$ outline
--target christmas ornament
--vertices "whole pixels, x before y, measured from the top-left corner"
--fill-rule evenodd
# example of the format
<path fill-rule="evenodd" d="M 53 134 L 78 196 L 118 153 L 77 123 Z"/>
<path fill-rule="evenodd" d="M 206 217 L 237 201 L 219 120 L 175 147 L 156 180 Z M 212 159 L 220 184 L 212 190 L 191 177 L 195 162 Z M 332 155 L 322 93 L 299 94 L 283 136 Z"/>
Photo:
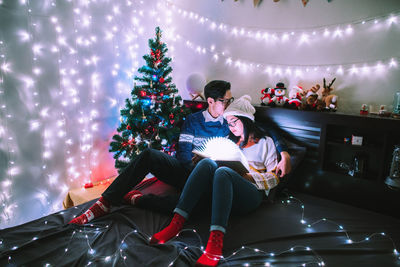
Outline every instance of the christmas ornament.
<path fill-rule="evenodd" d="M 142 109 L 142 118 L 141 116 L 142 120 L 146 120 L 146 116 L 145 116 L 143 108 Z"/>
<path fill-rule="evenodd" d="M 134 110 L 132 108 L 130 111 L 131 116 L 132 115 L 134 114 Z"/>
<path fill-rule="evenodd" d="M 159 80 L 160 83 L 164 83 L 164 81 L 165 81 L 163 77 L 162 76 Z"/>
<path fill-rule="evenodd" d="M 133 128 L 129 125 L 127 125 L 126 129 L 129 130 L 131 130 Z"/>

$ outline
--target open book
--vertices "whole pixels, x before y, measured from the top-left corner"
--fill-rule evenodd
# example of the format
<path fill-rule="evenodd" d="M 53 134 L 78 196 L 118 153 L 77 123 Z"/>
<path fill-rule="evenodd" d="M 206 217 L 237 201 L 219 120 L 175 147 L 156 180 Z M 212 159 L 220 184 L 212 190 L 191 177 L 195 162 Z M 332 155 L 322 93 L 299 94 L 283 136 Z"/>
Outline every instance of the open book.
<path fill-rule="evenodd" d="M 242 175 L 249 172 L 250 168 L 248 162 L 246 158 L 238 146 L 234 142 L 229 139 L 222 137 L 214 137 L 210 138 L 203 142 L 203 144 L 191 151 L 195 154 L 200 156 L 204 158 L 209 158 L 213 160 L 220 166 L 225 166 L 230 168 Z"/>

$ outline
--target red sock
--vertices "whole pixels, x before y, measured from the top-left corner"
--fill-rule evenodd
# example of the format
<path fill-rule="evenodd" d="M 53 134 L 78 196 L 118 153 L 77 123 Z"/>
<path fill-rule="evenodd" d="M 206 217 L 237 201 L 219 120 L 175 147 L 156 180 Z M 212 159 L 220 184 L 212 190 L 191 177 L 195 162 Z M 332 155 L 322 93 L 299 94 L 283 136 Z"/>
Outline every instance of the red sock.
<path fill-rule="evenodd" d="M 131 190 L 133 191 L 128 192 L 123 198 L 125 202 L 129 204 L 134 205 L 137 200 L 143 195 L 140 191 L 136 190 Z"/>
<path fill-rule="evenodd" d="M 183 225 L 186 219 L 184 217 L 177 213 L 175 213 L 173 218 L 169 225 L 161 231 L 153 235 L 150 241 L 150 244 L 162 244 L 166 242 L 178 234 L 179 232 L 183 227 Z"/>
<path fill-rule="evenodd" d="M 95 218 L 100 217 L 108 213 L 109 213 L 111 205 L 110 205 L 108 201 L 101 197 L 98 201 L 89 208 L 86 212 L 70 221 L 69 224 L 77 224 L 81 225 L 85 224 L 89 222 Z"/>
<path fill-rule="evenodd" d="M 211 231 L 210 235 L 205 252 L 203 254 L 198 260 L 196 263 L 196 267 L 213 266 L 217 266 L 222 256 L 223 241 L 224 233 L 220 231 L 216 230 L 212 231 Z"/>

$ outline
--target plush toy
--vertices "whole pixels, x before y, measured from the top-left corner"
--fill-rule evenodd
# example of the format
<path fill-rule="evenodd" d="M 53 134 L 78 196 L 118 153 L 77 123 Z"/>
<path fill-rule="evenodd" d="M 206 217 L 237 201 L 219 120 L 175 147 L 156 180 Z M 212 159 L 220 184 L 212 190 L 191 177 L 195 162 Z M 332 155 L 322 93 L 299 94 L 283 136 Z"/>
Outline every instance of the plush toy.
<path fill-rule="evenodd" d="M 313 111 L 322 109 L 321 108 L 321 104 L 318 98 L 318 92 L 320 88 L 320 86 L 321 85 L 317 84 L 314 86 L 305 93 L 306 100 L 302 108 L 304 110 Z"/>
<path fill-rule="evenodd" d="M 301 86 L 294 86 L 289 92 L 289 98 L 288 105 L 289 103 L 289 108 L 296 109 L 300 109 L 302 104 L 302 97 L 304 93 L 302 92 L 304 92 Z"/>
<path fill-rule="evenodd" d="M 274 97 L 275 93 L 274 89 L 272 88 L 266 88 L 261 90 L 261 94 L 263 94 L 264 95 L 260 98 L 261 100 L 261 105 L 265 105 L 269 104 L 270 100 Z"/>
<path fill-rule="evenodd" d="M 286 107 L 290 104 L 288 104 L 289 99 L 285 96 L 286 92 L 286 89 L 284 83 L 280 82 L 278 83 L 277 83 L 275 88 L 274 89 L 275 93 L 274 97 L 270 100 L 268 105 L 271 106 L 281 106 Z"/>
<path fill-rule="evenodd" d="M 328 111 L 336 111 L 337 109 L 337 102 L 338 96 L 336 95 L 331 94 L 331 91 L 333 91 L 332 85 L 336 79 L 335 77 L 327 87 L 326 82 L 325 78 L 324 77 L 323 82 L 322 96 L 322 100 L 324 107 L 324 109 Z"/>

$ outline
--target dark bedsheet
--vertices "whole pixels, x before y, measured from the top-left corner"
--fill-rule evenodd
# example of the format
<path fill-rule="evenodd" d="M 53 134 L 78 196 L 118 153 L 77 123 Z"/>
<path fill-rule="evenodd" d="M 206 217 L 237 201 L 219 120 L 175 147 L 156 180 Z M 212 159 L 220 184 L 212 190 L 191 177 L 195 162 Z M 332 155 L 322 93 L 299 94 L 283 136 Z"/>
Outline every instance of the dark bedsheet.
<path fill-rule="evenodd" d="M 224 258 L 219 266 L 400 266 L 400 259 L 395 250 L 400 244 L 400 220 L 368 211 L 299 193 L 284 195 L 273 203 L 266 202 L 256 211 L 245 216 L 232 216 L 224 241 Z M 73 216 L 86 210 L 94 201 L 14 227 L 0 230 L 0 266 L 187 266 L 191 266 L 201 254 L 200 246 L 207 244 L 209 220 L 208 213 L 189 220 L 180 236 L 166 244 L 153 246 L 148 245 L 148 240 L 151 235 L 166 226 L 170 220 L 169 216 L 127 205 L 113 208 L 111 213 L 84 226 L 70 225 L 66 224 Z"/>

